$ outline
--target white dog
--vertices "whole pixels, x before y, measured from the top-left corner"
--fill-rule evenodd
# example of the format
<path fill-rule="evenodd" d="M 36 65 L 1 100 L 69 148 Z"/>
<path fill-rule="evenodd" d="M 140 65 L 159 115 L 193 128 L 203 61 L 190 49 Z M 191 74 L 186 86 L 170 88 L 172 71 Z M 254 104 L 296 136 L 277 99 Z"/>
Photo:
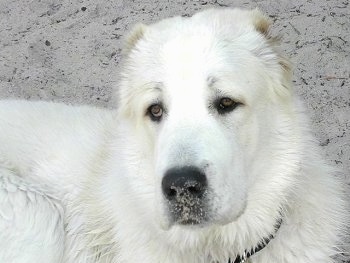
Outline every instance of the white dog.
<path fill-rule="evenodd" d="M 117 112 L 88 107 L 72 107 L 53 103 L 13 101 L 0 102 L 0 262 L 50 262 L 81 263 L 85 262 L 144 263 L 213 263 L 242 262 L 267 263 L 331 263 L 345 248 L 346 225 L 349 219 L 345 185 L 323 161 L 308 126 L 303 107 L 293 93 L 290 83 L 290 71 L 287 61 L 280 56 L 268 34 L 269 20 L 260 11 L 226 10 L 206 10 L 190 18 L 174 17 L 149 26 L 139 25 L 130 33 L 125 50 L 126 56 L 119 89 L 119 103 Z"/>

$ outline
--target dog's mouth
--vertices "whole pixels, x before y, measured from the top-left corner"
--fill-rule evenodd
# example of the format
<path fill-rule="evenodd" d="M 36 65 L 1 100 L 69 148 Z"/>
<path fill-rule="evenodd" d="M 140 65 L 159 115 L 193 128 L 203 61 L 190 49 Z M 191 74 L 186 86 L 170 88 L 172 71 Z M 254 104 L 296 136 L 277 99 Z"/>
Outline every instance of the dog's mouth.
<path fill-rule="evenodd" d="M 214 225 L 225 225 L 234 221 L 241 214 L 244 207 L 239 207 L 235 210 L 231 205 L 230 196 L 223 196 L 222 193 L 217 194 L 210 185 L 204 173 L 199 168 L 188 166 L 179 168 L 169 169 L 162 180 L 162 207 L 161 211 L 162 215 L 161 224 L 164 229 L 168 229 L 174 225 L 183 226 L 204 227 Z"/>
<path fill-rule="evenodd" d="M 207 227 L 213 225 L 225 225 L 231 223 L 239 218 L 245 212 L 246 208 L 246 201 L 238 213 L 223 213 L 214 207 L 207 194 L 203 200 L 203 197 L 195 200 L 193 198 L 189 199 L 186 196 L 178 197 L 182 200 L 175 202 L 167 200 L 163 211 L 165 212 L 165 220 L 163 226 L 164 229 L 168 229 L 175 225 L 186 227 L 191 227 L 200 228 Z"/>
<path fill-rule="evenodd" d="M 200 226 L 203 225 L 203 221 L 201 219 L 195 218 L 190 218 L 186 219 L 182 219 L 178 221 L 177 220 L 177 224 L 182 225 L 196 226 Z"/>
<path fill-rule="evenodd" d="M 172 213 L 171 214 L 172 221 L 176 224 L 183 225 L 197 225 L 199 226 L 204 224 L 208 221 L 208 217 L 206 212 L 207 211 L 201 208 L 193 207 L 190 208 L 188 207 L 187 207 L 176 208 L 178 212 Z"/>
<path fill-rule="evenodd" d="M 208 183 L 205 173 L 200 169 L 194 166 L 184 166 L 182 167 L 175 167 L 168 170 L 162 180 L 162 192 L 169 220 L 172 224 L 185 225 L 200 225 L 207 221 L 208 221 L 208 194 L 209 190 Z"/>
<path fill-rule="evenodd" d="M 208 208 L 206 204 L 206 198 L 200 197 L 195 197 L 191 194 L 184 191 L 174 196 L 173 200 L 167 200 L 167 208 L 170 219 L 174 224 L 183 225 L 201 225 L 205 224 L 208 220 Z"/>

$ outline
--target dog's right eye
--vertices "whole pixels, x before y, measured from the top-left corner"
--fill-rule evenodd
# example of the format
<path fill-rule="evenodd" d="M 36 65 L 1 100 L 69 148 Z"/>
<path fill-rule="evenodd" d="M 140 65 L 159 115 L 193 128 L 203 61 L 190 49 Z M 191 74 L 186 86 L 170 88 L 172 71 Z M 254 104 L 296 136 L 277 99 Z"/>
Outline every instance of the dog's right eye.
<path fill-rule="evenodd" d="M 153 104 L 148 108 L 147 113 L 150 117 L 152 121 L 160 121 L 162 117 L 163 113 L 163 106 L 162 108 L 161 104 Z"/>

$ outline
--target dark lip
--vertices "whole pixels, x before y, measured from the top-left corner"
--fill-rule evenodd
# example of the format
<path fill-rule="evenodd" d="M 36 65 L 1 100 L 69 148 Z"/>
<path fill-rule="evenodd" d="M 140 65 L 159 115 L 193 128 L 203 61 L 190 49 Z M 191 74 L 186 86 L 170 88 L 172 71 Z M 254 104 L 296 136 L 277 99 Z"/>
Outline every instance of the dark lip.
<path fill-rule="evenodd" d="M 185 218 L 187 219 L 178 218 L 173 221 L 173 224 L 181 227 L 190 228 L 203 228 L 212 225 L 213 222 L 209 221 L 211 220 L 207 218 Z"/>
<path fill-rule="evenodd" d="M 180 220 L 176 222 L 180 225 L 199 225 L 203 223 L 200 220 L 196 219 L 183 219 L 185 220 Z"/>
<path fill-rule="evenodd" d="M 192 229 L 196 229 L 208 227 L 209 225 L 211 225 L 206 222 L 202 222 L 198 223 L 199 222 L 194 222 L 191 220 L 185 220 L 187 221 L 175 222 L 175 226 L 176 225 L 180 227 Z"/>

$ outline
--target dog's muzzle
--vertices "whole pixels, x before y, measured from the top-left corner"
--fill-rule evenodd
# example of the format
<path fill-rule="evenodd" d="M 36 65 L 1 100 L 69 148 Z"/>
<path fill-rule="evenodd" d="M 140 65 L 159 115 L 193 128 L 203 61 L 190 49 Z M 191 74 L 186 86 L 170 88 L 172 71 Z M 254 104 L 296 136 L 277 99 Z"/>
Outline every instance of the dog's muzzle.
<path fill-rule="evenodd" d="M 208 185 L 206 175 L 198 168 L 191 166 L 186 166 L 184 167 L 178 167 L 169 169 L 165 174 L 162 181 L 162 188 L 163 194 L 166 200 L 171 218 L 176 223 L 184 225 L 195 225 L 203 223 L 207 220 L 207 204 L 206 200 L 208 189 Z"/>

